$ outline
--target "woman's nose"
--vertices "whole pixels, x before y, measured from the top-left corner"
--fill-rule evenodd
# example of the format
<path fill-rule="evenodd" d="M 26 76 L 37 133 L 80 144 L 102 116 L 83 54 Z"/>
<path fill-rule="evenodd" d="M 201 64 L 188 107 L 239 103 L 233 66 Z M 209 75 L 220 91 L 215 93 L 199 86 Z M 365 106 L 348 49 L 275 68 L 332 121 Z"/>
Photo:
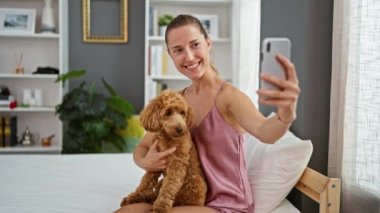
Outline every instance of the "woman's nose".
<path fill-rule="evenodd" d="M 192 50 L 186 50 L 185 52 L 185 56 L 188 61 L 190 61 L 194 58 L 194 54 Z"/>

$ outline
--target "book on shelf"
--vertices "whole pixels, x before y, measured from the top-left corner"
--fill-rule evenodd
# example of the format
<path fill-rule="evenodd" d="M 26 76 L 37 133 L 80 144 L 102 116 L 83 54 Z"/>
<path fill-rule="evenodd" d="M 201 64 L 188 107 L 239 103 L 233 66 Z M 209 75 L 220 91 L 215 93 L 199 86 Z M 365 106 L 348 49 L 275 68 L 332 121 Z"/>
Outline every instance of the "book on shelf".
<path fill-rule="evenodd" d="M 148 94 L 149 92 L 148 96 L 148 100 L 150 100 L 154 98 L 162 92 L 163 90 L 168 89 L 168 85 L 164 83 L 155 81 L 150 81 L 149 84 L 148 89 L 149 87 Z"/>
<path fill-rule="evenodd" d="M 149 36 L 157 36 L 159 31 L 158 20 L 158 10 L 153 7 L 154 6 L 149 6 L 149 25 L 148 23 L 149 29 Z"/>
<path fill-rule="evenodd" d="M 149 54 L 148 59 L 149 60 L 148 71 L 149 75 L 154 76 L 160 76 L 167 75 L 169 66 L 169 56 L 166 49 L 165 49 L 163 45 L 150 45 L 148 50 Z"/>
<path fill-rule="evenodd" d="M 0 116 L 0 147 L 8 147 L 15 146 L 18 144 L 17 135 L 17 117 L 15 116 L 6 115 L 4 116 Z"/>

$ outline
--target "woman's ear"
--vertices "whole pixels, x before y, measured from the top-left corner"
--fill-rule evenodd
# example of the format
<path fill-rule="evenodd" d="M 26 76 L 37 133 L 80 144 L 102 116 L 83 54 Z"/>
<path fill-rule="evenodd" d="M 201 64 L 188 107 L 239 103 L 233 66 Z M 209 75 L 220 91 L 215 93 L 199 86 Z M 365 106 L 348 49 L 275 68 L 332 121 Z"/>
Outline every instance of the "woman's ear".
<path fill-rule="evenodd" d="M 161 102 L 157 99 L 153 99 L 149 104 L 149 105 L 144 108 L 140 114 L 140 121 L 145 130 L 149 131 L 150 132 L 156 132 L 158 131 L 160 126 L 159 123 L 160 103 Z"/>
<path fill-rule="evenodd" d="M 207 37 L 206 42 L 208 47 L 208 51 L 211 51 L 212 45 L 212 43 L 210 37 Z"/>

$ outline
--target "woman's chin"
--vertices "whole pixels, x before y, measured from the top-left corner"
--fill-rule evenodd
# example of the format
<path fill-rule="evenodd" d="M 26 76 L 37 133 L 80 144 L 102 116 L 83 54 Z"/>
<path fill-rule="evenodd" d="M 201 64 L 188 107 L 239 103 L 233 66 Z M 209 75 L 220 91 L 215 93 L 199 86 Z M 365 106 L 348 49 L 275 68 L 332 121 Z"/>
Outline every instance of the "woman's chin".
<path fill-rule="evenodd" d="M 194 70 L 196 71 L 191 71 L 189 72 L 188 70 L 187 75 L 187 77 L 192 80 L 196 80 L 202 77 L 202 73 L 201 70 Z"/>

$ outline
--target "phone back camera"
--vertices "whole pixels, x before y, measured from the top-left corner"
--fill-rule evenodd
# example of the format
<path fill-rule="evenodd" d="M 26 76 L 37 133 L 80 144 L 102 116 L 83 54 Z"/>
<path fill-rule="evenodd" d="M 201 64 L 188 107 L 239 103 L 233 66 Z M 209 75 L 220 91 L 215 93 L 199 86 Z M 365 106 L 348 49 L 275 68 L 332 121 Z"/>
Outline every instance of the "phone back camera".
<path fill-rule="evenodd" d="M 266 46 L 267 52 L 270 52 L 271 47 L 271 43 L 267 43 L 267 48 Z"/>

